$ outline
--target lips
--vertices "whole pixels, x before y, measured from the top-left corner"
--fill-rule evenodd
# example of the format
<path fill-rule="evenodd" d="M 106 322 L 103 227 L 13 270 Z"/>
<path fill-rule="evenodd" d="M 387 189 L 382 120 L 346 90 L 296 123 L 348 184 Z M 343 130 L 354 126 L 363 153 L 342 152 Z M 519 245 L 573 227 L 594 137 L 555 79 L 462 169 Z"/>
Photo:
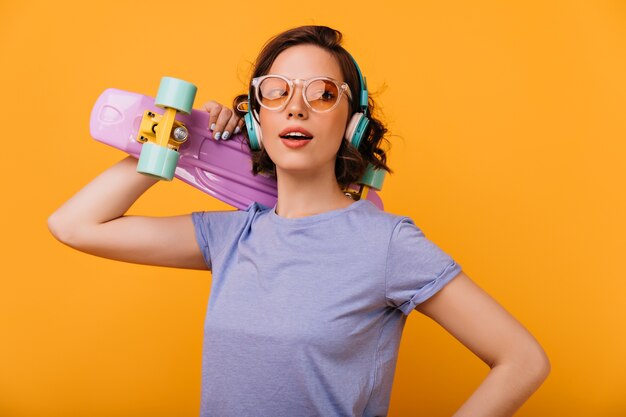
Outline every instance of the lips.
<path fill-rule="evenodd" d="M 299 140 L 309 140 L 313 138 L 313 136 L 310 132 L 303 128 L 298 126 L 289 126 L 279 133 L 279 136 L 284 139 Z M 293 132 L 298 132 L 306 136 L 294 136 L 290 137 L 286 135 Z"/>

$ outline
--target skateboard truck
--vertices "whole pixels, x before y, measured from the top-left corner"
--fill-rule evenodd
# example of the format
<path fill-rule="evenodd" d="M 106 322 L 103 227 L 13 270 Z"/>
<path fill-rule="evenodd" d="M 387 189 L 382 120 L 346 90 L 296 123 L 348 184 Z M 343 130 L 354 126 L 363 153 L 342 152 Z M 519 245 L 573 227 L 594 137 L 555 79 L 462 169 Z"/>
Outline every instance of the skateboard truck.
<path fill-rule="evenodd" d="M 147 109 L 144 113 L 137 136 L 137 141 L 143 143 L 136 171 L 158 179 L 170 181 L 173 179 L 180 155 L 178 151 L 181 144 L 187 140 L 189 133 L 185 125 L 175 119 L 177 111 L 187 114 L 191 113 L 194 99 L 198 88 L 189 82 L 169 77 L 162 77 L 155 103 L 155 105 L 165 111 L 161 116 Z"/>
<path fill-rule="evenodd" d="M 137 139 L 140 142 L 144 143 L 148 142 L 158 144 L 157 139 L 157 131 L 160 125 L 164 128 L 166 127 L 160 124 L 163 116 L 147 110 L 144 114 L 140 126 Z M 166 147 L 175 151 L 179 151 L 179 146 L 187 140 L 189 133 L 185 125 L 175 119 L 173 126 L 175 128 L 171 130 L 171 134 L 166 144 Z"/>
<path fill-rule="evenodd" d="M 370 163 L 361 179 L 357 183 L 360 189 L 356 190 L 350 189 L 349 185 L 344 191 L 344 194 L 356 201 L 362 199 L 366 199 L 370 188 L 381 191 L 386 171 L 382 169 L 375 169 L 373 165 Z"/>

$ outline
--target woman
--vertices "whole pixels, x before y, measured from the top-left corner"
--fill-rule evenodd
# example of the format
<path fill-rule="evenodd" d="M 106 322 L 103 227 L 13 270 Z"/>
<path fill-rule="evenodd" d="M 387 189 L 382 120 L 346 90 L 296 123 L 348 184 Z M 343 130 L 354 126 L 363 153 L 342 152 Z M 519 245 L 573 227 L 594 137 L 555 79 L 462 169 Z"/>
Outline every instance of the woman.
<path fill-rule="evenodd" d="M 257 60 L 249 94 L 235 98 L 234 112 L 212 101 L 206 104 L 215 138 L 226 139 L 241 128 L 253 149 L 253 172 L 267 172 L 277 178 L 278 200 L 273 209 L 253 202 L 246 210 L 196 213 L 166 218 L 123 216 L 136 199 L 157 181 L 135 173 L 136 160 L 129 157 L 107 170 L 56 211 L 49 219 L 49 228 L 59 240 L 82 251 L 118 260 L 155 265 L 213 270 L 213 281 L 205 325 L 203 356 L 201 416 L 381 416 L 387 413 L 401 333 L 408 314 L 415 309 L 431 317 L 492 368 L 487 377 L 454 416 L 511 416 L 548 376 L 549 362 L 542 348 L 525 328 L 466 276 L 457 263 L 426 238 L 410 218 L 382 212 L 367 200 L 353 201 L 342 189 L 360 177 L 368 163 L 387 171 L 385 153 L 378 146 L 387 129 L 371 116 L 373 101 L 364 97 L 365 86 L 355 61 L 340 45 L 341 33 L 324 26 L 304 26 L 287 31 L 268 41 Z M 352 121 L 365 117 L 370 120 L 362 137 L 356 138 Z M 242 104 L 249 100 L 249 111 L 244 129 Z"/>

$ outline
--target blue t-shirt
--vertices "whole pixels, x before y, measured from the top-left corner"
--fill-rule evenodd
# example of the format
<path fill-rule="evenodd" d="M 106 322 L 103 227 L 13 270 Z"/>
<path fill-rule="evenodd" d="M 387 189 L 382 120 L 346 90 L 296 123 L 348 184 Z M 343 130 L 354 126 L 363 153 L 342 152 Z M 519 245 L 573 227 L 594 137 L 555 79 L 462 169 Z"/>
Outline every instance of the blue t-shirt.
<path fill-rule="evenodd" d="M 387 414 L 401 334 L 408 314 L 420 303 L 432 296 L 461 271 L 461 266 L 428 239 L 409 217 L 395 215 L 380 210 L 368 200 L 360 200 L 347 207 L 305 217 L 291 219 L 278 216 L 273 209 L 254 202 L 242 211 L 193 212 L 192 216 L 198 242 L 208 267 L 212 270 L 212 281 L 204 332 L 202 371 L 201 416 L 230 417 L 382 416 Z"/>

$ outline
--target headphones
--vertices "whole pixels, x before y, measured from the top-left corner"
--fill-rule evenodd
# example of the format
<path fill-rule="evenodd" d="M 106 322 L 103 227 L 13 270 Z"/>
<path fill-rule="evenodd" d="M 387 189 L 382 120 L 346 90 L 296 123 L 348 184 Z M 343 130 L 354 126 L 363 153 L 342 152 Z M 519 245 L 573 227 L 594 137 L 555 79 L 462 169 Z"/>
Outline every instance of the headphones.
<path fill-rule="evenodd" d="M 360 84 L 359 101 L 359 111 L 355 112 L 347 126 L 344 138 L 350 142 L 357 150 L 359 146 L 370 121 L 367 116 L 368 102 L 368 94 L 366 80 L 363 76 L 357 63 L 348 52 L 358 72 Z M 253 89 L 252 84 L 249 89 L 248 98 L 248 112 L 244 115 L 244 119 L 247 130 L 251 148 L 253 151 L 260 150 L 262 146 L 262 132 L 258 121 L 259 117 L 258 113 L 255 109 L 251 97 Z"/>

